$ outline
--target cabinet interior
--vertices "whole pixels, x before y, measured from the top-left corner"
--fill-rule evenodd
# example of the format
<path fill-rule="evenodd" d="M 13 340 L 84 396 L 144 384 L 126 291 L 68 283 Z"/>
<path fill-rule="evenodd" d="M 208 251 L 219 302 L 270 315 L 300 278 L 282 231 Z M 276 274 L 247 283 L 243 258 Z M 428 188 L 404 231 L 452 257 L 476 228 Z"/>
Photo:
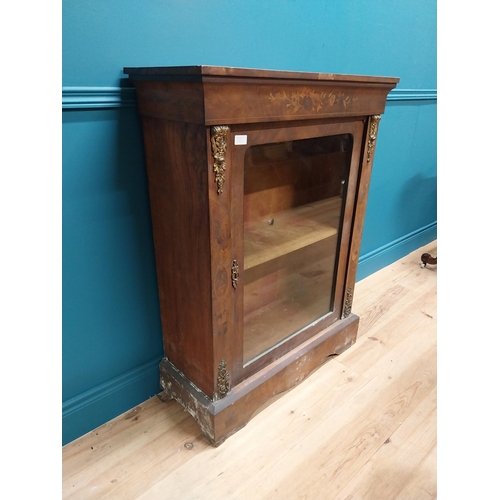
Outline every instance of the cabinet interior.
<path fill-rule="evenodd" d="M 249 146 L 244 160 L 244 363 L 249 363 L 332 310 L 334 281 L 337 261 L 341 216 L 352 153 L 353 138 L 349 133 L 321 137 Z"/>

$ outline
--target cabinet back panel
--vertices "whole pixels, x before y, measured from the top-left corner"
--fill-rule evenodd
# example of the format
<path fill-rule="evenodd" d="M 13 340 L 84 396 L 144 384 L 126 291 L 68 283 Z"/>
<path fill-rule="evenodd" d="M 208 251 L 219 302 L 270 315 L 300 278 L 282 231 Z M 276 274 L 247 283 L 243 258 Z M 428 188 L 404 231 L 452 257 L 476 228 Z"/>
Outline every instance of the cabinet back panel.
<path fill-rule="evenodd" d="M 245 225 L 251 225 L 266 217 L 285 210 L 315 201 L 321 200 L 339 195 L 341 178 L 346 162 L 349 162 L 350 154 L 346 152 L 304 159 L 300 158 L 261 162 L 249 158 L 245 175 L 245 206 L 244 221 Z"/>

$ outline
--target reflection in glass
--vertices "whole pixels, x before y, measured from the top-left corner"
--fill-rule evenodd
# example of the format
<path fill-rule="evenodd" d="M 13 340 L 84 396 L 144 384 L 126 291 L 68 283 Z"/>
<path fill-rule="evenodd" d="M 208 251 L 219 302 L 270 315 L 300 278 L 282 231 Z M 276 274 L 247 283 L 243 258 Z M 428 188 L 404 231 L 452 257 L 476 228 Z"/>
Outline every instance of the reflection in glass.
<path fill-rule="evenodd" d="M 249 362 L 282 341 L 331 311 L 333 283 L 336 265 L 337 243 L 344 193 L 347 181 L 352 150 L 352 135 L 344 134 L 332 136 L 252 146 L 246 151 L 244 177 L 244 363 Z"/>

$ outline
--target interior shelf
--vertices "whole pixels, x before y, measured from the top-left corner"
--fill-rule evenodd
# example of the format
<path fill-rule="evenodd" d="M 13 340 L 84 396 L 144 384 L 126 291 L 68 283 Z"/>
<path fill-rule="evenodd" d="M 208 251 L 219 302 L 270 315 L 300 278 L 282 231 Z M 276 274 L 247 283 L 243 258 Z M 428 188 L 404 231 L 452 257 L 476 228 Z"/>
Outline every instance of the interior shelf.
<path fill-rule="evenodd" d="M 244 262 L 244 269 L 247 270 L 254 267 L 337 234 L 341 209 L 341 198 L 337 196 L 281 212 L 273 217 L 259 223 L 250 225 L 245 227 L 244 248 L 245 255 Z"/>
<path fill-rule="evenodd" d="M 331 255 L 324 258 L 312 260 L 310 265 L 299 270 L 295 273 L 288 275 L 281 286 L 289 292 L 286 294 L 280 293 L 260 307 L 254 310 L 244 307 L 251 311 L 244 318 L 245 327 L 244 356 L 244 362 L 246 363 L 273 346 L 328 312 L 330 308 L 330 301 L 332 290 Z M 244 300 L 251 300 L 251 294 L 247 294 Z M 335 241 L 330 241 L 326 244 L 331 245 Z"/>

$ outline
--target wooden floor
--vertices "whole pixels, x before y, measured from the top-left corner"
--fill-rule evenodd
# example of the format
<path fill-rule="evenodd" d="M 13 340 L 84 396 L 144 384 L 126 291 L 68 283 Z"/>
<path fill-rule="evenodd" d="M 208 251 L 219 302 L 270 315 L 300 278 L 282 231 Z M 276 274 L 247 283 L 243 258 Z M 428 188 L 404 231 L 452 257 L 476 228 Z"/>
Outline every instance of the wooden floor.
<path fill-rule="evenodd" d="M 352 310 L 361 317 L 357 344 L 324 365 L 297 387 L 275 399 L 255 416 L 248 425 L 217 448 L 211 447 L 202 436 L 192 417 L 174 401 L 164 402 L 157 396 L 63 447 L 63 498 L 88 500 L 169 499 L 244 499 L 424 500 L 436 498 L 436 298 L 437 266 L 420 267 L 420 255 L 425 252 L 437 254 L 436 241 L 357 283 Z"/>

